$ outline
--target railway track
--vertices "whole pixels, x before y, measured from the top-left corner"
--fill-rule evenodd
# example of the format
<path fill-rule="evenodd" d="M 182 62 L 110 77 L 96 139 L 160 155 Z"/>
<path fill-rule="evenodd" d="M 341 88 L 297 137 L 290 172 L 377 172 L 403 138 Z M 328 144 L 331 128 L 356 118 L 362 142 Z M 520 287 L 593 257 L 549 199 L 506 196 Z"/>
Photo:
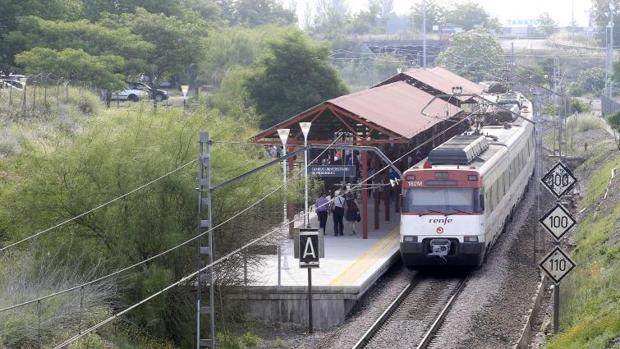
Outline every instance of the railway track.
<path fill-rule="evenodd" d="M 353 349 L 370 348 L 386 348 L 397 347 L 408 348 L 415 347 L 419 349 L 427 347 L 442 324 L 444 319 L 458 295 L 464 287 L 467 281 L 468 276 L 422 276 L 418 274 L 411 281 L 373 324 L 353 347 Z"/>

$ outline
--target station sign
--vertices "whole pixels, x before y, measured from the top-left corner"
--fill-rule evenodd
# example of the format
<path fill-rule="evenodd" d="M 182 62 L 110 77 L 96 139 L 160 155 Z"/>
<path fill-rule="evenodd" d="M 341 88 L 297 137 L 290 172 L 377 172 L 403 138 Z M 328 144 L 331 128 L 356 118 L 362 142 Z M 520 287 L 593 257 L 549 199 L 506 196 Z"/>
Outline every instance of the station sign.
<path fill-rule="evenodd" d="M 299 237 L 299 252 L 300 268 L 319 268 L 319 255 L 320 251 L 319 242 L 319 234 L 318 229 L 308 228 L 300 228 Z"/>
<path fill-rule="evenodd" d="M 544 228 L 557 240 L 559 241 L 565 233 L 569 231 L 575 224 L 576 226 L 576 221 L 564 207 L 560 204 L 556 204 L 556 206 L 544 215 L 539 221 Z"/>
<path fill-rule="evenodd" d="M 544 259 L 538 264 L 557 285 L 576 265 L 568 255 L 559 247 L 555 247 L 553 251 L 543 258 Z"/>
<path fill-rule="evenodd" d="M 321 177 L 355 177 L 356 173 L 356 168 L 352 165 L 314 165 L 309 167 L 309 175 L 313 175 Z"/>
<path fill-rule="evenodd" d="M 558 198 L 565 194 L 574 186 L 577 181 L 576 177 L 572 173 L 569 168 L 565 166 L 562 162 L 558 162 L 552 169 L 546 173 L 541 180 L 545 187 Z"/>

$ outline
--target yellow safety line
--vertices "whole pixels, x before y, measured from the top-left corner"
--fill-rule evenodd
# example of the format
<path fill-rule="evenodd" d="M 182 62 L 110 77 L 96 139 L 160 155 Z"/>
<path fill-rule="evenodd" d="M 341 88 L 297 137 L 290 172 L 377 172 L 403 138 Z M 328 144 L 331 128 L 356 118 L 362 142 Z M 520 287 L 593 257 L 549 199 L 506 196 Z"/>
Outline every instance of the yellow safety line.
<path fill-rule="evenodd" d="M 378 258 L 382 257 L 393 248 L 394 244 L 399 244 L 399 227 L 397 226 L 378 241 L 373 246 L 345 268 L 343 271 L 330 282 L 329 286 L 342 286 L 351 285 L 364 273 L 368 271 L 377 260 Z"/>

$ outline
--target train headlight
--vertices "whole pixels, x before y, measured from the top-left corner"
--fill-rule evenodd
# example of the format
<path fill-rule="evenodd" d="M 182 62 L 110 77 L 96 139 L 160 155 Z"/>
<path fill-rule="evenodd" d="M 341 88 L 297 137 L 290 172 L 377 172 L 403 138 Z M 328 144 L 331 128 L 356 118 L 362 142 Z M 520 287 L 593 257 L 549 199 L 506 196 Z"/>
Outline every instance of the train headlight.
<path fill-rule="evenodd" d="M 464 242 L 478 242 L 478 236 L 464 236 Z"/>
<path fill-rule="evenodd" d="M 418 242 L 418 237 L 416 236 L 404 236 L 404 241 L 407 242 Z"/>

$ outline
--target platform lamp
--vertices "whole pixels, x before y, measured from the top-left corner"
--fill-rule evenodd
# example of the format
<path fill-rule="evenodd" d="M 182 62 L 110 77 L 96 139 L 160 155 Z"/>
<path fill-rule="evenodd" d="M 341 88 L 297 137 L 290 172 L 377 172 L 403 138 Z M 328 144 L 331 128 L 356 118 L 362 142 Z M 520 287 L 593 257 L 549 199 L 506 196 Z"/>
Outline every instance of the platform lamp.
<path fill-rule="evenodd" d="M 283 183 L 285 191 L 284 200 L 284 216 L 283 221 L 285 226 L 286 224 L 287 217 L 286 212 L 286 191 L 287 175 L 286 160 L 284 157 L 286 156 L 287 152 L 286 146 L 288 137 L 290 133 L 290 129 L 286 128 L 284 129 L 278 129 L 277 131 L 283 147 L 282 155 L 283 159 Z"/>
<path fill-rule="evenodd" d="M 283 158 L 283 186 L 284 190 L 283 205 L 283 232 L 287 226 L 287 201 L 286 197 L 287 177 L 287 172 L 286 159 L 285 157 L 287 153 L 286 146 L 287 140 L 290 133 L 290 129 L 277 129 L 278 134 L 283 146 L 282 156 Z M 281 261 L 281 252 L 280 243 L 277 246 L 277 262 L 278 266 L 277 281 L 277 285 L 281 287 L 281 268 L 282 270 Z M 286 257 L 284 259 L 284 268 L 288 270 L 288 265 Z"/>
<path fill-rule="evenodd" d="M 311 126 L 311 122 L 300 122 L 299 125 L 303 134 L 304 138 L 304 171 L 305 189 L 304 202 L 305 206 L 304 221 L 304 225 L 308 228 L 310 224 L 309 220 L 308 199 L 308 155 L 307 142 L 308 136 Z"/>

